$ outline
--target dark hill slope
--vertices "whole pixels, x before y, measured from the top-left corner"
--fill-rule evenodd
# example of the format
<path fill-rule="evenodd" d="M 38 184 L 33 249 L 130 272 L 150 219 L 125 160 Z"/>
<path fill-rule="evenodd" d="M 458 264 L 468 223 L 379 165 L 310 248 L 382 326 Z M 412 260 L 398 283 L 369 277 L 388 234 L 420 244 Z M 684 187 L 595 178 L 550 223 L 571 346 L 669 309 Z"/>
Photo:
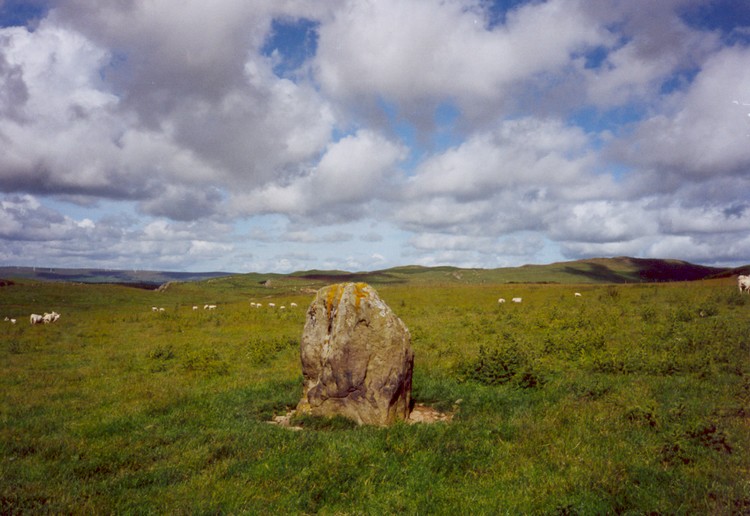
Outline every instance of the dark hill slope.
<path fill-rule="evenodd" d="M 0 278 L 19 278 L 37 280 L 73 282 L 80 283 L 98 283 L 121 284 L 146 288 L 154 288 L 171 281 L 196 281 L 229 275 L 231 273 L 219 272 L 204 272 L 198 273 L 138 270 L 123 270 L 79 268 L 15 267 L 0 267 Z"/>
<path fill-rule="evenodd" d="M 469 283 L 560 283 L 564 284 L 583 283 L 623 283 L 688 281 L 704 279 L 722 275 L 729 276 L 736 269 L 709 267 L 678 260 L 644 259 L 625 257 L 601 258 L 555 263 L 544 265 L 527 265 L 520 267 L 489 269 L 464 269 L 444 266 L 436 267 L 406 266 L 371 272 L 347 273 L 339 271 L 317 271 L 295 272 L 290 278 L 328 283 L 348 281 L 361 281 L 373 284 L 382 284 Z"/>
<path fill-rule="evenodd" d="M 698 265 L 679 260 L 651 259 L 644 259 L 625 257 L 583 260 L 575 262 L 568 262 L 567 266 L 570 273 L 613 283 L 632 282 L 663 282 L 700 280 L 714 276 L 725 271 L 727 269 Z M 590 267 L 586 270 L 585 265 Z"/>
<path fill-rule="evenodd" d="M 66 269 L 19 267 L 0 267 L 0 278 L 93 283 L 113 283 L 152 288 L 171 281 L 187 282 L 212 281 L 227 289 L 251 289 L 272 287 L 315 288 L 326 284 L 342 282 L 366 282 L 374 285 L 425 284 L 559 283 L 564 284 L 589 283 L 623 283 L 687 281 L 726 277 L 750 271 L 750 266 L 735 268 L 721 268 L 698 265 L 679 260 L 618 257 L 614 258 L 598 258 L 539 265 L 490 269 L 463 269 L 449 266 L 427 267 L 413 265 L 368 272 L 327 271 L 321 270 L 299 271 L 289 274 L 266 274 L 256 273 L 236 274 L 221 272 L 196 273 L 87 269 Z"/>

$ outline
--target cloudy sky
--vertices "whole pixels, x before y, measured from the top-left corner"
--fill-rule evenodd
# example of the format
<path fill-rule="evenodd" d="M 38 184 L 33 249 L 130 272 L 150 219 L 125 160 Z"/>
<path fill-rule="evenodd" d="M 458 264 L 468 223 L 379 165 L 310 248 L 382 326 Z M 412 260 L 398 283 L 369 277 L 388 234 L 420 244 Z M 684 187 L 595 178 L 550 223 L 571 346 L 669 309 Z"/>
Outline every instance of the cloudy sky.
<path fill-rule="evenodd" d="M 358 271 L 410 264 L 493 268 L 601 256 L 676 258 L 709 265 L 750 264 L 750 3 L 745 0 L 227 0 L 0 0 L 0 265 L 248 272 L 288 272 L 316 268 Z"/>

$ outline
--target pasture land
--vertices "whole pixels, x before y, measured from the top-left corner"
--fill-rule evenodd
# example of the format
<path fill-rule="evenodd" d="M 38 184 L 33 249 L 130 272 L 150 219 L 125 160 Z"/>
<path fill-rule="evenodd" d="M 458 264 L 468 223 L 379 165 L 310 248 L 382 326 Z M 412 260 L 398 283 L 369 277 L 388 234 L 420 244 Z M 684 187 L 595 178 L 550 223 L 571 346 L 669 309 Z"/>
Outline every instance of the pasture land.
<path fill-rule="evenodd" d="M 161 292 L 114 286 L 17 281 L 0 289 L 0 513 L 201 513 L 205 512 L 292 513 L 696 513 L 729 514 L 750 512 L 750 296 L 740 296 L 732 280 L 627 285 L 439 284 L 375 284 L 380 295 L 411 329 L 415 353 L 414 400 L 454 414 L 452 423 L 359 428 L 338 420 L 303 420 L 304 430 L 296 432 L 266 423 L 296 405 L 302 389 L 298 345 L 313 285 L 276 278 L 269 289 L 235 276 L 192 283 L 178 283 Z M 30 326 L 27 314 L 56 310 L 63 315 L 56 324 Z M 497 304 L 497 298 L 523 297 L 523 303 Z M 18 318 L 16 326 L 2 320 L 5 316 Z M 202 310 L 206 303 L 218 304 L 217 310 Z"/>

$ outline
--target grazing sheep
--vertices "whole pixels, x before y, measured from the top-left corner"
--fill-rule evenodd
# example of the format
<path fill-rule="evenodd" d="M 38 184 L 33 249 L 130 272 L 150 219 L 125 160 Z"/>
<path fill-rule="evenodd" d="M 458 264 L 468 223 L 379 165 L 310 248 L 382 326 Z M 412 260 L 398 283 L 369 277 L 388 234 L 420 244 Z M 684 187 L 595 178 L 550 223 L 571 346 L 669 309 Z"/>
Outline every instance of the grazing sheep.
<path fill-rule="evenodd" d="M 291 304 L 290 302 L 290 307 L 296 307 L 298 306 L 297 303 L 293 302 Z"/>
<path fill-rule="evenodd" d="M 582 294 L 578 292 L 575 292 L 574 295 L 574 297 L 582 297 Z"/>
<path fill-rule="evenodd" d="M 740 293 L 745 292 L 750 292 L 750 276 L 746 275 L 739 275 L 738 278 L 738 285 Z"/>
<path fill-rule="evenodd" d="M 43 324 L 47 324 L 55 322 L 59 319 L 60 315 L 60 314 L 54 311 L 50 313 L 45 313 L 43 316 Z"/>
<path fill-rule="evenodd" d="M 503 298 L 499 298 L 498 300 L 498 304 L 501 304 L 506 303 L 506 300 Z"/>
<path fill-rule="evenodd" d="M 520 297 L 514 297 L 516 298 L 512 298 L 512 302 L 516 303 L 520 303 L 522 302 L 522 298 Z"/>
<path fill-rule="evenodd" d="M 30 317 L 30 324 L 42 324 L 44 321 L 43 316 L 38 314 L 31 314 Z"/>

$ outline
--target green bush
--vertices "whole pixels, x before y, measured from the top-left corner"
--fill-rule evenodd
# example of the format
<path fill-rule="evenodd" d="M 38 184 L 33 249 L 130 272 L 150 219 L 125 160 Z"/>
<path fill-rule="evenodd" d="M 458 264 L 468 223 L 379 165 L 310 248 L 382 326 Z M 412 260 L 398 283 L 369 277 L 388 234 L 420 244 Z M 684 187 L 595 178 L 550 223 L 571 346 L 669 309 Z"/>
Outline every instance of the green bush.
<path fill-rule="evenodd" d="M 176 357 L 173 349 L 171 345 L 168 345 L 164 347 L 160 346 L 148 352 L 148 357 L 156 360 L 170 360 Z"/>
<path fill-rule="evenodd" d="M 187 353 L 183 362 L 184 368 L 189 371 L 200 372 L 210 375 L 226 375 L 229 371 L 229 366 L 221 357 L 217 351 L 203 350 L 191 351 Z"/>
<path fill-rule="evenodd" d="M 22 352 L 22 347 L 20 341 L 20 340 L 14 338 L 9 341 L 8 346 L 8 351 L 12 354 L 18 354 Z"/>
<path fill-rule="evenodd" d="M 254 337 L 249 342 L 247 346 L 247 357 L 253 365 L 268 365 L 282 351 L 295 348 L 299 346 L 299 342 L 296 338 L 290 337 Z"/>
<path fill-rule="evenodd" d="M 521 365 L 521 360 L 516 349 L 510 348 L 496 349 L 490 349 L 482 344 L 479 349 L 478 355 L 474 358 L 461 363 L 458 368 L 459 379 L 466 380 L 472 380 L 487 385 L 498 385 L 506 383 L 512 380 L 517 373 Z"/>
<path fill-rule="evenodd" d="M 500 385 L 512 382 L 522 388 L 540 387 L 545 382 L 540 374 L 536 371 L 532 360 L 521 351 L 516 343 L 507 345 L 492 347 L 481 345 L 476 357 L 460 362 L 456 370 L 456 374 L 459 381 L 473 381 L 486 385 Z"/>

